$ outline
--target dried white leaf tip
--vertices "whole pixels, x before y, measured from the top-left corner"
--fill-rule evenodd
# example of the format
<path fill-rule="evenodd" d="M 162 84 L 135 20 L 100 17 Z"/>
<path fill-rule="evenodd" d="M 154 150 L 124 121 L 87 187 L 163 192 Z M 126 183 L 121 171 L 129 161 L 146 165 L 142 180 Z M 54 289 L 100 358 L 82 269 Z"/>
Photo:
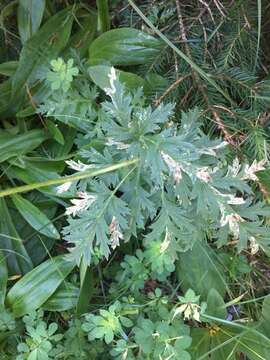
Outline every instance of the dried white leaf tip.
<path fill-rule="evenodd" d="M 255 255 L 259 250 L 259 245 L 255 238 L 256 237 L 251 236 L 249 239 L 249 243 L 250 247 L 251 255 Z"/>
<path fill-rule="evenodd" d="M 238 197 L 231 195 L 229 195 L 229 199 L 227 201 L 228 204 L 233 205 L 241 205 L 245 203 L 245 201 L 242 197 Z"/>
<path fill-rule="evenodd" d="M 131 145 L 120 142 L 116 141 L 112 138 L 108 138 L 107 143 L 106 141 L 106 145 L 111 146 L 116 146 L 118 150 L 124 150 L 129 148 L 130 146 Z"/>
<path fill-rule="evenodd" d="M 236 177 L 238 174 L 240 170 L 241 166 L 238 158 L 236 157 L 233 162 L 231 166 L 229 164 L 228 169 L 228 175 L 229 173 L 232 177 Z"/>
<path fill-rule="evenodd" d="M 112 249 L 114 249 L 118 246 L 119 246 L 120 239 L 123 239 L 123 234 L 121 233 L 118 221 L 114 215 L 111 222 L 111 223 L 109 226 L 109 228 L 111 244 Z"/>
<path fill-rule="evenodd" d="M 247 165 L 244 170 L 244 175 L 242 179 L 257 181 L 258 181 L 258 178 L 255 173 L 262 170 L 266 170 L 264 166 L 266 162 L 265 160 L 261 160 L 261 161 L 254 160 L 252 164 L 249 166 Z"/>
<path fill-rule="evenodd" d="M 97 199 L 96 196 L 89 194 L 85 192 L 79 192 L 78 195 L 79 198 L 77 199 L 72 199 L 71 202 L 74 205 L 69 207 L 66 210 L 66 214 L 75 216 L 78 212 L 85 210 L 87 210 L 96 200 Z"/>
<path fill-rule="evenodd" d="M 68 191 L 72 184 L 72 182 L 67 182 L 57 187 L 57 193 L 61 194 L 67 191 Z"/>
<path fill-rule="evenodd" d="M 104 90 L 108 96 L 111 96 L 116 93 L 115 83 L 114 85 L 114 83 L 117 78 L 115 68 L 113 67 L 111 67 L 111 70 L 109 74 L 108 75 L 109 80 L 110 84 L 110 88 L 104 88 Z"/>
<path fill-rule="evenodd" d="M 207 183 L 211 181 L 212 180 L 209 172 L 207 169 L 208 168 L 203 168 L 199 169 L 196 173 L 197 178 L 198 178 L 204 182 Z"/>
<path fill-rule="evenodd" d="M 176 161 L 170 156 L 162 151 L 161 150 L 161 155 L 163 160 L 166 164 L 168 168 L 170 173 L 173 177 L 174 181 L 178 184 L 181 181 L 182 177 L 182 172 L 180 164 Z"/>
<path fill-rule="evenodd" d="M 239 223 L 246 221 L 238 214 L 237 213 L 225 214 L 225 209 L 223 204 L 220 204 L 221 216 L 220 224 L 221 226 L 222 227 L 228 224 L 229 226 L 229 228 L 234 237 L 234 238 L 238 239 L 239 235 L 240 228 L 239 227 Z"/>
<path fill-rule="evenodd" d="M 86 170 L 94 167 L 94 165 L 85 164 L 80 161 L 80 160 L 77 162 L 72 160 L 68 160 L 67 162 L 66 160 L 66 164 L 72 169 L 78 171 L 84 171 Z"/>
<path fill-rule="evenodd" d="M 198 304 L 194 303 L 186 303 L 181 305 L 175 310 L 174 317 L 178 315 L 179 314 L 183 314 L 185 320 L 189 320 L 193 318 L 195 320 L 199 322 L 200 322 L 200 307 Z"/>

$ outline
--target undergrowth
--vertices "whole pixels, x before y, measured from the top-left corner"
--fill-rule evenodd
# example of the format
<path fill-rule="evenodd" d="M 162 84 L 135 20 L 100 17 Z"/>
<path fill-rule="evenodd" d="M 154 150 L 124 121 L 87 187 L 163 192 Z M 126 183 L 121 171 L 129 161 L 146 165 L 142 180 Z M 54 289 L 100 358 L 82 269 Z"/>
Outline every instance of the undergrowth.
<path fill-rule="evenodd" d="M 269 5 L 262 1 L 131 1 L 38 1 L 19 0 L 0 4 L 0 114 L 1 118 L 0 141 L 0 356 L 7 360 L 87 359 L 152 360 L 268 360 L 270 347 L 269 236 L 269 71 L 267 36 Z"/>

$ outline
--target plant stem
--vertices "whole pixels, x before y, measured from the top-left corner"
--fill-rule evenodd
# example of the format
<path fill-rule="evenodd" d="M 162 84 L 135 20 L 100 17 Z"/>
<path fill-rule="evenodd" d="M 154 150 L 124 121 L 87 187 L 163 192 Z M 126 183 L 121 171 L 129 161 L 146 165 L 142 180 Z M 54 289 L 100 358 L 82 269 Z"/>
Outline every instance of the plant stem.
<path fill-rule="evenodd" d="M 34 183 L 16 187 L 14 188 L 10 188 L 0 191 L 0 197 L 3 197 L 11 195 L 41 188 L 53 185 L 59 185 L 68 182 L 72 182 L 92 177 L 100 175 L 120 169 L 137 163 L 140 160 L 136 159 L 128 160 L 96 170 L 88 171 L 81 172 L 73 175 L 62 177 L 55 179 L 50 179 L 42 182 Z"/>
<path fill-rule="evenodd" d="M 109 30 L 110 30 L 110 22 L 109 11 L 108 0 L 96 0 L 96 3 L 98 11 L 98 24 L 100 32 L 103 33 Z"/>

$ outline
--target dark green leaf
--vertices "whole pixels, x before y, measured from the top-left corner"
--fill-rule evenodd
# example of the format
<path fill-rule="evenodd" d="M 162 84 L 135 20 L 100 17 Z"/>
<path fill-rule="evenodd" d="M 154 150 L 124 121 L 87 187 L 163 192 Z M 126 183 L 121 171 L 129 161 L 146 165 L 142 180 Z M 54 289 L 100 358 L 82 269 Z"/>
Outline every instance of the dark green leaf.
<path fill-rule="evenodd" d="M 18 66 L 18 62 L 16 61 L 10 61 L 8 62 L 7 62 L 0 64 L 0 74 L 5 76 L 9 76 L 13 75 L 16 70 Z"/>
<path fill-rule="evenodd" d="M 17 166 L 13 166 L 7 169 L 6 172 L 10 177 L 19 179 L 27 184 L 42 182 L 48 180 L 60 178 L 60 175 L 54 170 L 49 166 L 51 161 L 44 161 L 43 164 L 33 161 L 24 160 L 25 167 Z M 57 186 L 50 186 L 46 187 L 40 188 L 40 191 L 47 194 L 62 197 L 68 197 L 72 194 L 69 192 L 67 192 L 60 194 L 57 191 Z M 59 167 L 58 161 L 57 163 L 52 162 L 51 166 L 55 167 L 55 166 Z M 63 168 L 61 165 L 61 172 Z"/>
<path fill-rule="evenodd" d="M 257 331 L 246 331 L 248 332 L 243 331 L 243 336 L 241 337 L 241 341 L 239 345 L 239 351 L 240 351 L 247 355 L 248 359 L 253 360 L 268 360 L 270 351 L 270 339 L 268 339 Z"/>
<path fill-rule="evenodd" d="M 102 89 L 110 87 L 110 85 L 108 75 L 111 71 L 109 66 L 103 65 L 97 65 L 95 66 L 91 66 L 88 68 L 88 72 L 92 79 L 94 83 Z M 144 79 L 143 79 L 139 76 L 135 74 L 118 70 L 116 70 L 116 74 L 119 76 L 119 80 L 123 83 L 124 83 L 127 89 L 129 90 L 136 89 L 140 87 L 144 87 L 145 83 Z"/>
<path fill-rule="evenodd" d="M 264 333 L 264 334 L 270 338 L 270 295 L 268 295 L 264 300 L 262 308 L 262 312 L 260 322 L 259 330 Z"/>
<path fill-rule="evenodd" d="M 256 175 L 259 179 L 261 183 L 265 189 L 266 192 L 268 196 L 269 199 L 270 197 L 270 169 L 265 169 L 267 170 L 261 171 L 256 173 Z"/>
<path fill-rule="evenodd" d="M 165 78 L 155 73 L 151 72 L 146 76 L 145 81 L 144 91 L 147 96 L 156 97 L 157 94 L 162 94 L 169 85 L 169 81 Z"/>
<path fill-rule="evenodd" d="M 63 136 L 61 132 L 57 126 L 57 125 L 52 122 L 53 121 L 47 120 L 46 123 L 49 131 L 52 136 L 58 143 L 62 145 L 64 144 L 64 140 Z"/>
<path fill-rule="evenodd" d="M 58 158 L 63 158 L 67 156 L 71 149 L 72 149 L 77 132 L 77 130 L 76 129 L 63 124 L 59 124 L 59 128 L 65 140 L 64 145 L 62 145 L 54 141 L 50 141 L 50 152 L 52 156 Z M 63 161 L 62 163 L 64 166 L 62 166 L 62 170 L 58 169 L 59 170 L 56 170 L 61 172 L 64 168 L 64 167 L 65 165 Z"/>
<path fill-rule="evenodd" d="M 87 312 L 90 300 L 93 294 L 94 285 L 93 287 L 94 280 L 93 273 L 93 269 L 88 266 L 82 261 L 80 267 L 80 291 L 79 296 L 77 300 L 77 310 L 76 308 L 77 315 L 80 315 L 86 312 Z"/>
<path fill-rule="evenodd" d="M 217 318 L 224 319 L 225 319 L 227 314 L 224 301 L 220 294 L 218 293 L 216 289 L 210 289 L 207 299 L 207 307 L 206 312 L 207 314 Z"/>
<path fill-rule="evenodd" d="M 143 64 L 152 60 L 159 55 L 162 46 L 159 40 L 158 40 L 144 32 L 130 28 L 123 28 L 119 29 L 111 30 L 98 37 L 91 45 L 89 49 L 89 61 L 91 65 L 105 64 L 118 65 L 134 65 Z"/>
<path fill-rule="evenodd" d="M 30 75 L 32 74 L 32 78 L 39 65 L 46 64 L 58 55 L 60 51 L 64 49 L 68 41 L 70 34 L 73 21 L 73 17 L 71 14 L 70 9 L 66 9 L 59 12 L 47 21 L 24 45 L 20 55 L 19 66 L 12 79 L 12 92 L 13 100 L 17 94 L 18 94 L 28 81 Z"/>
<path fill-rule="evenodd" d="M 32 263 L 30 258 L 27 252 L 21 239 L 18 234 L 10 216 L 5 200 L 2 198 L 0 198 L 0 240 L 1 248 L 3 253 L 6 258 L 7 263 L 10 274 L 16 275 L 25 273 L 32 269 Z"/>
<path fill-rule="evenodd" d="M 98 11 L 98 18 L 99 28 L 102 33 L 108 31 L 110 28 L 110 20 L 109 11 L 108 0 L 96 0 L 97 7 Z"/>
<path fill-rule="evenodd" d="M 16 113 L 16 117 L 21 118 L 25 118 L 33 115 L 36 114 L 36 108 L 31 105 L 27 107 L 22 110 L 20 110 L 20 111 Z"/>
<path fill-rule="evenodd" d="M 37 31 L 41 23 L 45 6 L 45 0 L 19 0 L 18 11 L 17 16 L 18 14 L 18 28 L 22 43 L 24 43 L 31 38 L 33 34 Z"/>
<path fill-rule="evenodd" d="M 12 200 L 18 210 L 27 223 L 37 231 L 46 236 L 52 238 L 59 239 L 60 236 L 57 230 L 53 224 L 43 212 L 30 202 L 19 195 L 13 195 Z"/>
<path fill-rule="evenodd" d="M 79 289 L 71 283 L 65 282 L 64 283 L 60 285 L 58 289 L 53 294 L 43 305 L 42 307 L 44 310 L 53 311 L 57 311 L 59 312 L 69 310 L 75 307 L 78 300 L 79 293 Z"/>
<path fill-rule="evenodd" d="M 8 273 L 6 261 L 6 257 L 0 249 L 0 310 L 4 305 L 5 297 L 6 293 L 6 289 L 8 277 Z"/>
<path fill-rule="evenodd" d="M 79 19 L 80 25 L 79 29 L 75 33 L 70 39 L 65 50 L 64 49 L 63 56 L 65 57 L 69 56 L 70 49 L 75 49 L 80 56 L 82 58 L 86 56 L 88 51 L 89 47 L 96 35 L 97 27 L 97 15 L 94 11 L 85 16 L 85 14 L 82 19 L 83 20 Z"/>
<path fill-rule="evenodd" d="M 204 328 L 194 328 L 191 330 L 192 344 L 190 350 L 190 352 L 192 356 L 192 360 L 198 360 L 200 356 L 206 354 L 209 350 L 211 339 L 209 330 Z M 209 357 L 204 358 L 209 360 Z"/>
<path fill-rule="evenodd" d="M 183 290 L 186 291 L 191 288 L 198 294 L 200 294 L 205 300 L 207 297 L 209 288 L 215 288 L 223 297 L 226 290 L 226 279 L 224 275 L 224 271 L 216 260 L 214 250 L 208 245 L 197 241 L 191 250 L 184 253 L 180 254 L 177 266 L 177 272 L 178 280 L 181 282 Z"/>
<path fill-rule="evenodd" d="M 23 155 L 39 146 L 43 141 L 47 139 L 46 133 L 42 130 L 31 130 L 19 135 L 13 135 L 9 132 L 5 131 L 0 131 L 0 163 L 14 157 Z"/>
<path fill-rule="evenodd" d="M 9 79 L 5 81 L 0 84 L 0 113 L 1 117 L 10 117 L 15 114 L 19 110 L 22 105 L 24 101 L 24 95 L 21 88 L 20 88 L 14 96 L 14 100 L 10 103 L 12 88 L 12 78 L 9 78 Z"/>
<path fill-rule="evenodd" d="M 70 261 L 67 261 L 66 256 L 59 256 L 54 258 L 53 258 L 46 261 L 41 264 L 28 273 L 15 284 L 8 293 L 6 303 L 12 310 L 17 318 L 18 317 L 35 310 L 43 305 L 57 289 L 74 267 L 74 263 Z"/>

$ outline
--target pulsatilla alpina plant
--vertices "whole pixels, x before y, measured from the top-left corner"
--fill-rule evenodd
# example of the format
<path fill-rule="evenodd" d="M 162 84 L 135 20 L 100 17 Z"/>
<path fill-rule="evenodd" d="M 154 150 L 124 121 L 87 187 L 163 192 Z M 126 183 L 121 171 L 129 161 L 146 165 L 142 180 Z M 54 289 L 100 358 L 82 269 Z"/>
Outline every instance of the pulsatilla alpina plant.
<path fill-rule="evenodd" d="M 173 104 L 161 104 L 155 108 L 145 104 L 145 99 L 141 90 L 130 93 L 118 79 L 113 66 L 108 76 L 109 87 L 103 88 L 108 98 L 98 107 L 91 103 L 89 108 L 95 120 L 88 123 L 84 130 L 82 143 L 89 143 L 93 137 L 98 135 L 99 146 L 83 146 L 79 153 L 80 160 L 67 162 L 71 168 L 80 172 L 126 161 L 127 166 L 114 172 L 97 176 L 92 180 L 82 180 L 76 184 L 77 190 L 77 197 L 71 201 L 72 205 L 66 209 L 68 224 L 63 231 L 64 238 L 70 245 L 70 257 L 80 262 L 90 265 L 92 253 L 98 249 L 101 256 L 108 258 L 111 251 L 121 244 L 139 233 L 143 236 L 146 249 L 156 260 L 151 269 L 161 274 L 165 268 L 171 272 L 178 253 L 190 250 L 195 242 L 210 239 L 216 242 L 218 246 L 225 245 L 230 239 L 234 239 L 239 252 L 249 246 L 260 248 L 267 252 L 270 243 L 269 230 L 263 223 L 263 216 L 269 214 L 269 209 L 261 202 L 256 201 L 250 184 L 257 181 L 256 172 L 264 169 L 264 161 L 254 162 L 250 165 L 244 163 L 240 164 L 237 158 L 229 165 L 225 159 L 227 143 L 219 140 L 212 140 L 200 130 L 200 112 L 197 108 L 181 114 L 181 122 L 177 121 Z M 69 188 L 71 182 L 59 188 L 61 192 Z M 40 107 L 46 115 L 46 104 Z M 73 90 L 66 91 L 67 98 Z M 47 115 L 53 116 L 53 111 L 48 111 Z M 54 118 L 59 119 L 59 111 Z"/>

